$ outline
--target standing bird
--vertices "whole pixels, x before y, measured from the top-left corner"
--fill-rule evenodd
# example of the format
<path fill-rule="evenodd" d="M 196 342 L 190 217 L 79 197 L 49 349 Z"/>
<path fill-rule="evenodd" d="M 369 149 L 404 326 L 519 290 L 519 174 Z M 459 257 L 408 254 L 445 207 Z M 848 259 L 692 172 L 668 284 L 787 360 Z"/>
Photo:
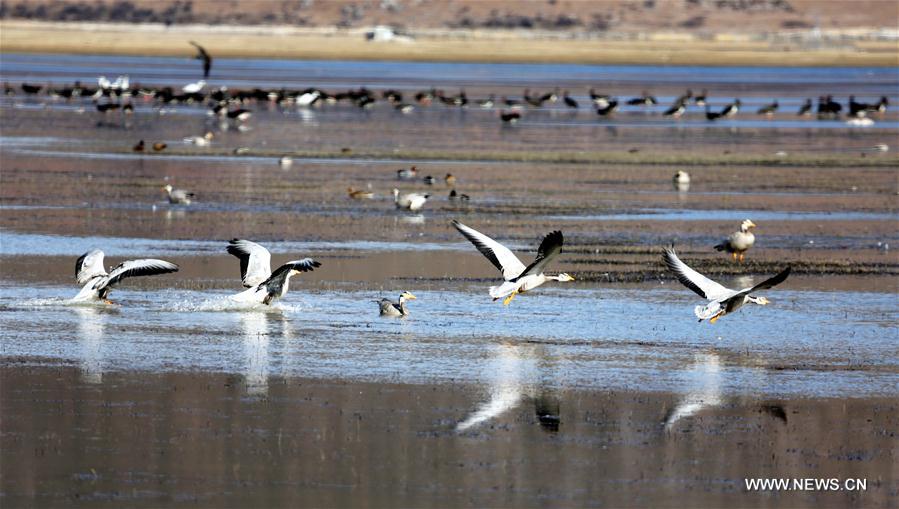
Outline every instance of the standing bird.
<path fill-rule="evenodd" d="M 735 99 L 733 103 L 727 105 L 721 112 L 721 117 L 730 117 L 734 116 L 739 112 L 739 108 L 742 104 L 740 99 Z"/>
<path fill-rule="evenodd" d="M 806 116 L 811 114 L 812 107 L 813 107 L 811 98 L 807 98 L 798 111 L 796 116 Z"/>
<path fill-rule="evenodd" d="M 393 191 L 396 207 L 399 209 L 406 209 L 412 211 L 418 211 L 423 207 L 430 195 L 429 194 L 411 193 L 400 194 L 398 189 L 394 188 Z"/>
<path fill-rule="evenodd" d="M 495 300 L 505 297 L 503 304 L 507 306 L 517 294 L 524 293 L 537 287 L 550 280 L 562 282 L 574 281 L 573 277 L 566 273 L 561 273 L 557 275 L 546 275 L 543 271 L 547 264 L 561 252 L 564 239 L 561 231 L 554 231 L 547 235 L 540 244 L 536 258 L 529 266 L 525 266 L 510 250 L 491 238 L 453 219 L 452 225 L 465 237 L 498 269 L 502 272 L 504 281 L 501 285 L 490 287 L 489 292 L 490 296 Z"/>
<path fill-rule="evenodd" d="M 227 248 L 228 253 L 238 258 L 240 262 L 242 284 L 249 289 L 229 298 L 238 302 L 269 305 L 277 299 L 281 298 L 287 293 L 291 277 L 300 273 L 312 271 L 322 264 L 311 258 L 307 258 L 287 262 L 272 272 L 270 266 L 271 253 L 259 244 L 244 239 L 231 239 Z"/>
<path fill-rule="evenodd" d="M 684 100 L 678 99 L 662 114 L 665 116 L 670 116 L 676 118 L 680 118 L 684 114 L 686 110 L 686 106 Z"/>
<path fill-rule="evenodd" d="M 792 269 L 788 267 L 778 274 L 754 286 L 740 290 L 733 290 L 725 287 L 714 281 L 709 279 L 688 266 L 678 258 L 674 250 L 670 248 L 666 248 L 663 255 L 663 259 L 669 270 L 673 272 L 682 284 L 710 302 L 707 306 L 695 306 L 694 311 L 700 322 L 706 319 L 711 323 L 715 323 L 722 316 L 734 312 L 747 303 L 766 305 L 770 302 L 767 298 L 749 295 L 754 291 L 772 288 L 786 280 Z"/>
<path fill-rule="evenodd" d="M 713 247 L 718 251 L 726 251 L 732 254 L 733 260 L 737 261 L 739 256 L 739 263 L 743 262 L 746 251 L 754 245 L 755 237 L 750 230 L 756 226 L 751 220 L 747 219 L 741 223 L 740 231 L 732 233 L 729 237 L 719 244 Z"/>
<path fill-rule="evenodd" d="M 605 107 L 597 107 L 597 114 L 601 116 L 607 116 L 615 112 L 618 108 L 619 102 L 616 100 L 609 100 Z"/>
<path fill-rule="evenodd" d="M 171 184 L 167 184 L 161 189 L 166 190 L 169 203 L 174 204 L 180 204 L 189 205 L 195 194 L 182 189 L 175 189 Z"/>
<path fill-rule="evenodd" d="M 416 297 L 408 291 L 405 291 L 400 294 L 398 301 L 395 303 L 385 298 L 373 302 L 379 303 L 380 316 L 399 317 L 405 317 L 409 315 L 408 309 L 406 307 L 405 303 L 409 300 L 416 300 Z"/>
<path fill-rule="evenodd" d="M 563 101 L 567 107 L 574 109 L 578 109 L 579 107 L 578 103 L 574 99 L 570 97 L 568 89 L 563 92 Z"/>
<path fill-rule="evenodd" d="M 101 300 L 111 304 L 107 297 L 112 287 L 124 279 L 131 277 L 145 276 L 177 272 L 180 268 L 173 263 L 156 259 L 141 259 L 124 261 L 107 273 L 103 265 L 105 256 L 103 251 L 96 249 L 83 254 L 76 262 L 76 279 L 78 283 L 84 285 L 79 293 L 72 300 L 73 302 L 94 301 Z"/>
<path fill-rule="evenodd" d="M 197 48 L 198 52 L 194 59 L 203 60 L 203 74 L 204 79 L 208 78 L 210 73 L 212 62 L 213 59 L 205 49 L 194 41 L 190 41 L 189 43 L 196 48 Z"/>
<path fill-rule="evenodd" d="M 137 144 L 133 146 L 133 151 L 136 152 L 143 152 L 145 149 L 145 143 L 143 139 L 141 139 Z"/>

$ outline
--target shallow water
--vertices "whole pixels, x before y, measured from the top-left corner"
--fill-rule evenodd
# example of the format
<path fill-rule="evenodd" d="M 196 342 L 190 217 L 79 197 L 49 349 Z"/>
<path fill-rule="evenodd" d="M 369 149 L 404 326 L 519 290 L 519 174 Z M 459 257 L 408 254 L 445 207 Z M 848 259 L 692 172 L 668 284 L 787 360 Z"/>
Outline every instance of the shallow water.
<path fill-rule="evenodd" d="M 537 377 L 552 388 L 575 387 L 603 390 L 640 389 L 680 393 L 696 368 L 694 357 L 698 351 L 718 358 L 717 389 L 724 395 L 855 397 L 890 395 L 899 383 L 899 364 L 894 356 L 897 311 L 894 294 L 776 290 L 766 292 L 773 303 L 766 307 L 749 306 L 714 325 L 696 322 L 691 309 L 701 300 L 680 286 L 656 285 L 629 290 L 590 287 L 542 288 L 533 295 L 520 296 L 508 307 L 492 302 L 481 287 L 418 291 L 408 319 L 382 319 L 373 300 L 385 295 L 381 291 L 293 292 L 273 308 L 248 308 L 228 301 L 229 291 L 158 290 L 150 293 L 119 288 L 111 295 L 118 305 L 72 305 L 63 300 L 75 294 L 76 288 L 45 286 L 31 288 L 24 299 L 20 288 L 6 283 L 0 292 L 0 308 L 6 324 L 0 338 L 3 356 L 76 361 L 90 378 L 111 370 L 239 372 L 262 388 L 270 376 L 328 378 L 409 383 L 490 383 L 498 363 L 521 374 L 521 385 L 533 385 Z"/>

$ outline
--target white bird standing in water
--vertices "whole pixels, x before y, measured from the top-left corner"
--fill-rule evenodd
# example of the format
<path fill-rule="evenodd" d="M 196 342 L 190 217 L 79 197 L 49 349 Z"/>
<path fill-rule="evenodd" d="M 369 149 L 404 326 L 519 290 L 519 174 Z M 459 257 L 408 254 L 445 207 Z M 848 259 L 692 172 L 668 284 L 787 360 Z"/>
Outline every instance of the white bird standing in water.
<path fill-rule="evenodd" d="M 710 302 L 707 306 L 695 306 L 694 312 L 700 322 L 708 318 L 710 323 L 714 323 L 722 316 L 734 312 L 747 303 L 766 305 L 770 302 L 767 298 L 761 296 L 757 297 L 749 294 L 758 290 L 769 289 L 785 281 L 792 270 L 788 267 L 777 275 L 751 287 L 740 290 L 729 289 L 697 272 L 679 259 L 673 249 L 667 247 L 663 254 L 663 258 L 669 270 L 673 272 L 682 284 Z"/>
<path fill-rule="evenodd" d="M 206 82 L 205 80 L 200 80 L 194 83 L 190 83 L 182 87 L 182 91 L 189 94 L 198 93 L 202 91 L 205 88 Z"/>
<path fill-rule="evenodd" d="M 505 297 L 504 305 L 508 305 L 517 294 L 529 291 L 551 280 L 562 282 L 568 282 L 576 280 L 572 276 L 566 273 L 561 273 L 557 275 L 546 275 L 543 271 L 547 264 L 561 252 L 564 239 L 561 231 L 553 231 L 544 238 L 539 247 L 537 256 L 533 262 L 527 267 L 507 248 L 489 237 L 453 219 L 452 225 L 461 233 L 495 266 L 502 272 L 505 281 L 501 285 L 490 287 L 489 294 L 495 300 Z"/>
<path fill-rule="evenodd" d="M 191 203 L 192 199 L 195 195 L 194 193 L 181 189 L 175 189 L 171 184 L 166 184 L 162 189 L 166 191 L 169 203 L 174 204 L 182 204 L 187 205 Z"/>
<path fill-rule="evenodd" d="M 72 300 L 73 302 L 96 301 L 104 301 L 111 304 L 107 297 L 113 286 L 117 284 L 124 279 L 131 277 L 146 276 L 176 272 L 180 269 L 176 264 L 162 260 L 154 259 L 141 259 L 124 261 L 107 273 L 103 266 L 105 256 L 103 251 L 96 249 L 83 254 L 76 262 L 76 279 L 78 283 L 84 285 L 81 290 Z"/>
<path fill-rule="evenodd" d="M 310 258 L 286 262 L 272 273 L 270 266 L 271 255 L 269 251 L 257 243 L 241 239 L 229 240 L 228 253 L 240 259 L 241 277 L 243 285 L 249 289 L 230 298 L 238 302 L 270 305 L 273 301 L 282 297 L 287 293 L 291 277 L 300 273 L 312 271 L 322 264 Z"/>

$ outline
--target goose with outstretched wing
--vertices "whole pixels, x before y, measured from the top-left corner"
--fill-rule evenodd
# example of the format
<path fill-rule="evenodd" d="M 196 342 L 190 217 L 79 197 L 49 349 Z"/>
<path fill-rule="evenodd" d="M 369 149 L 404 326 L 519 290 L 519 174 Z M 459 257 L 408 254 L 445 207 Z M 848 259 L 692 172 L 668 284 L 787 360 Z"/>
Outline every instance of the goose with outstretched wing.
<path fill-rule="evenodd" d="M 681 283 L 702 297 L 710 301 L 708 305 L 695 307 L 694 312 L 701 322 L 708 318 L 710 323 L 714 323 L 722 316 L 734 312 L 747 303 L 766 305 L 770 302 L 766 297 L 749 295 L 758 290 L 770 289 L 786 280 L 792 269 L 788 267 L 778 274 L 752 287 L 737 290 L 729 289 L 697 272 L 679 259 L 673 248 L 665 248 L 663 255 L 663 259 L 669 270 L 673 272 Z"/>
<path fill-rule="evenodd" d="M 104 262 L 105 254 L 100 250 L 96 249 L 83 254 L 76 262 L 76 279 L 78 283 L 83 285 L 82 289 L 72 300 L 73 302 L 100 301 L 112 303 L 106 298 L 114 285 L 129 277 L 147 276 L 176 272 L 180 269 L 176 264 L 162 260 L 154 259 L 146 259 L 130 260 L 123 262 L 108 272 L 104 269 Z"/>
<path fill-rule="evenodd" d="M 257 286 L 271 276 L 272 272 L 270 266 L 271 255 L 269 251 L 261 245 L 251 241 L 242 239 L 231 239 L 227 248 L 227 252 L 240 260 L 241 279 L 244 287 L 249 288 Z"/>
<path fill-rule="evenodd" d="M 242 284 L 249 289 L 230 297 L 235 301 L 245 303 L 270 305 L 276 300 L 284 296 L 288 291 L 290 277 L 304 272 L 309 272 L 322 265 L 311 257 L 287 262 L 274 271 L 270 269 L 270 254 L 268 250 L 256 243 L 241 239 L 232 239 L 226 251 L 240 259 Z"/>
<path fill-rule="evenodd" d="M 455 220 L 451 223 L 465 237 L 502 273 L 505 282 L 489 289 L 490 296 L 495 300 L 505 298 L 503 302 L 507 306 L 517 294 L 526 292 L 535 288 L 550 280 L 561 282 L 575 281 L 573 277 L 565 272 L 557 275 L 545 275 L 544 269 L 561 251 L 564 239 L 561 231 L 553 231 L 544 238 L 539 247 L 537 257 L 529 266 L 525 266 L 509 249 L 491 238 Z"/>

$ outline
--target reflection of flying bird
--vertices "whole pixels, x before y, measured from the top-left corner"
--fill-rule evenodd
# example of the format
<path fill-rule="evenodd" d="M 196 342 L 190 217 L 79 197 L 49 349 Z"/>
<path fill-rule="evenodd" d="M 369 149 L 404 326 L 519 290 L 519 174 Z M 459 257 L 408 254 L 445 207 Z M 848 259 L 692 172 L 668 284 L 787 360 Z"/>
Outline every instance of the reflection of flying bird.
<path fill-rule="evenodd" d="M 103 251 L 95 249 L 84 254 L 76 260 L 76 279 L 78 283 L 84 285 L 79 293 L 71 300 L 78 301 L 103 300 L 109 303 L 107 297 L 112 287 L 127 278 L 177 272 L 180 268 L 173 263 L 156 259 L 146 259 L 130 260 L 123 262 L 107 273 L 103 265 L 105 256 Z"/>
<path fill-rule="evenodd" d="M 550 280 L 565 282 L 574 281 L 573 277 L 566 273 L 561 273 L 557 275 L 546 275 L 543 271 L 547 264 L 555 258 L 561 251 L 564 239 L 561 231 L 554 231 L 547 235 L 540 244 L 535 260 L 527 267 L 507 248 L 491 238 L 453 219 L 452 225 L 461 233 L 496 267 L 502 272 L 505 281 L 500 285 L 489 288 L 490 296 L 495 300 L 505 297 L 504 304 L 508 305 L 516 295 L 533 289 Z"/>
<path fill-rule="evenodd" d="M 790 274 L 791 268 L 787 268 L 775 276 L 764 281 L 752 287 L 736 290 L 729 289 L 716 282 L 709 279 L 688 266 L 678 258 L 674 250 L 666 247 L 663 258 L 668 268 L 674 273 L 682 284 L 710 302 L 707 306 L 696 306 L 694 312 L 700 321 L 707 319 L 712 323 L 722 316 L 734 312 L 748 302 L 766 306 L 770 302 L 767 298 L 753 296 L 749 294 L 758 290 L 769 289 L 785 281 Z"/>
<path fill-rule="evenodd" d="M 226 251 L 240 259 L 242 281 L 247 290 L 231 297 L 234 301 L 249 303 L 261 303 L 269 306 L 274 300 L 282 297 L 287 293 L 289 285 L 289 279 L 293 276 L 303 272 L 310 272 L 322 264 L 310 258 L 286 262 L 273 272 L 270 268 L 270 252 L 260 245 L 250 241 L 239 239 L 232 239 Z"/>
<path fill-rule="evenodd" d="M 201 46 L 193 41 L 188 42 L 195 47 L 198 51 L 197 55 L 193 58 L 203 60 L 203 66 L 204 78 L 208 78 L 209 76 L 212 63 L 212 58 L 206 50 Z"/>
<path fill-rule="evenodd" d="M 705 353 L 696 355 L 694 364 L 691 370 L 693 376 L 696 380 L 697 386 L 692 388 L 685 396 L 667 415 L 665 421 L 665 428 L 669 429 L 681 419 L 688 418 L 705 409 L 718 406 L 722 403 L 721 390 L 721 369 L 719 356 L 715 353 Z"/>
<path fill-rule="evenodd" d="M 398 301 L 395 303 L 385 298 L 383 298 L 378 301 L 373 301 L 379 304 L 380 316 L 403 317 L 410 315 L 405 304 L 407 300 L 416 300 L 416 297 L 408 291 L 403 291 L 399 297 Z"/>

